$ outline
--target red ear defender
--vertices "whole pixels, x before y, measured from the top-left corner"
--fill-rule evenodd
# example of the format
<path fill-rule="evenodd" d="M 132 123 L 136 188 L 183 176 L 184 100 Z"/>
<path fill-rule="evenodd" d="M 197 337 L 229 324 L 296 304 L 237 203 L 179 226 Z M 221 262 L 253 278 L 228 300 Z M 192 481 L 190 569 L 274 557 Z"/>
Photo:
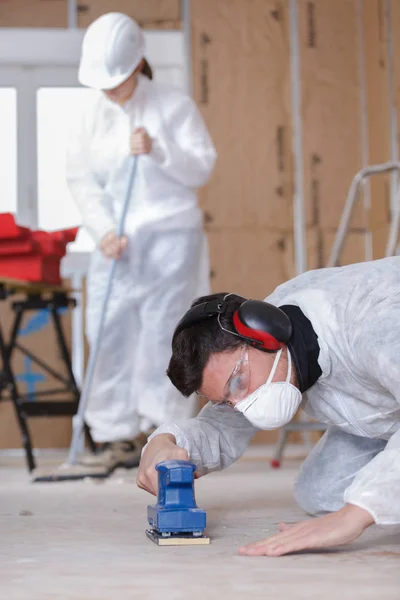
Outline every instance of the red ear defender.
<path fill-rule="evenodd" d="M 236 331 L 239 336 L 251 342 L 255 346 L 262 350 L 266 351 L 275 352 L 282 348 L 284 344 L 288 342 L 292 333 L 292 326 L 289 317 L 280 308 L 265 302 L 253 300 L 246 300 L 233 315 L 233 324 Z"/>

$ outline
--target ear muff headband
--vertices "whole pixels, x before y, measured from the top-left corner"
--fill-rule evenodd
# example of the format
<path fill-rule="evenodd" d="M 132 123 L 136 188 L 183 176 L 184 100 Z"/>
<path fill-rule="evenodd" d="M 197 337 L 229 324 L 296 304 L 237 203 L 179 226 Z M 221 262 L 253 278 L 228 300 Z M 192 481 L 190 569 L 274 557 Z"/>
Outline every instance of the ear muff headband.
<path fill-rule="evenodd" d="M 215 300 L 196 305 L 188 310 L 179 322 L 175 330 L 173 338 L 183 330 L 188 328 L 202 321 L 223 313 L 225 309 L 224 302 Z"/>
<path fill-rule="evenodd" d="M 229 330 L 222 326 L 219 316 L 226 311 L 226 303 L 222 301 L 214 301 L 206 302 L 189 309 L 178 324 L 174 333 L 174 338 L 183 330 L 204 320 L 217 316 L 219 325 L 223 330 L 247 341 L 261 350 L 275 352 L 288 342 L 292 333 L 292 326 L 289 317 L 279 308 L 266 302 L 251 300 L 245 300 L 233 316 L 233 330 Z"/>

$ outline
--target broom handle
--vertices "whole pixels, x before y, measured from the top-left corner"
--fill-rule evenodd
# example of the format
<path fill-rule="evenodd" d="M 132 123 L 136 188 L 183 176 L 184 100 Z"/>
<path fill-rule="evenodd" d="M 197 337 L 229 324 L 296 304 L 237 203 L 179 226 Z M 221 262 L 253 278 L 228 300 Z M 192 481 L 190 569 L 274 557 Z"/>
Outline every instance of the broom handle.
<path fill-rule="evenodd" d="M 109 301 L 111 295 L 114 278 L 118 260 L 113 258 L 109 271 L 106 289 L 103 299 L 100 316 L 98 329 L 94 343 L 91 348 L 83 387 L 79 403 L 78 411 L 73 420 L 73 432 L 68 461 L 69 464 L 76 464 L 77 455 L 79 450 L 84 423 L 84 416 L 87 407 L 95 369 L 102 339 Z M 124 234 L 126 216 L 128 211 L 136 173 L 138 160 L 135 155 L 130 158 L 130 171 L 122 210 L 117 230 L 118 238 Z"/>

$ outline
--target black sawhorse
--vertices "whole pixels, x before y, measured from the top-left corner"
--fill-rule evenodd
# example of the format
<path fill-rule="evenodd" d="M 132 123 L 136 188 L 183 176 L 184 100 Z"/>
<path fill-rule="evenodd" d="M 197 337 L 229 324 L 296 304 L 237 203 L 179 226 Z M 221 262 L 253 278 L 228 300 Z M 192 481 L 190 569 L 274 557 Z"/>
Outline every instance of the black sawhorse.
<path fill-rule="evenodd" d="M 27 465 L 30 472 L 36 468 L 31 438 L 26 418 L 42 416 L 50 417 L 75 415 L 78 408 L 80 393 L 73 374 L 70 354 L 62 326 L 60 311 L 67 309 L 73 309 L 77 302 L 63 286 L 52 286 L 44 284 L 37 284 L 7 279 L 0 279 L 0 301 L 5 300 L 16 294 L 24 296 L 23 298 L 12 302 L 13 318 L 10 337 L 6 342 L 0 323 L 0 354 L 2 365 L 0 372 L 0 401 L 4 391 L 8 389 L 9 397 L 13 403 L 25 450 Z M 37 356 L 22 345 L 19 340 L 19 335 L 23 318 L 27 311 L 49 310 L 51 324 L 54 326 L 59 353 L 66 370 L 66 375 L 58 372 L 49 365 L 41 357 Z M 12 356 L 16 349 L 28 357 L 44 371 L 61 383 L 62 387 L 35 393 L 34 396 L 20 393 L 12 367 Z M 87 427 L 85 429 L 90 447 L 94 451 L 94 445 Z M 49 397 L 58 398 L 50 401 Z"/>

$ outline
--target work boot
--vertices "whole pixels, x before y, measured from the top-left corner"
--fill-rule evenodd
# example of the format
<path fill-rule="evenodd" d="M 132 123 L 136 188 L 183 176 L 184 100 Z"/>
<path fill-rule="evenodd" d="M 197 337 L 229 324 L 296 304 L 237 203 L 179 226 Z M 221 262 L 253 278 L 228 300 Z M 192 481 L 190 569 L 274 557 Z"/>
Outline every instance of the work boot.
<path fill-rule="evenodd" d="M 127 468 L 133 468 L 139 465 L 142 450 L 147 442 L 147 436 L 141 433 L 132 440 L 112 442 L 104 443 L 98 453 L 94 454 L 85 454 L 80 460 L 81 464 L 88 467 L 102 466 L 109 470 L 110 472 L 119 467 Z"/>

